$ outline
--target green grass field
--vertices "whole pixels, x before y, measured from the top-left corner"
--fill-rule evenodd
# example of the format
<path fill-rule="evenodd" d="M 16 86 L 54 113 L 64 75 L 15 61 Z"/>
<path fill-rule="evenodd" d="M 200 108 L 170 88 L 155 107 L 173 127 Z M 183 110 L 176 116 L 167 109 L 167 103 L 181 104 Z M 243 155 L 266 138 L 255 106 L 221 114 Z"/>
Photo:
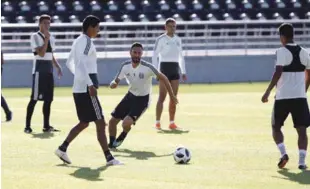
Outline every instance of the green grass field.
<path fill-rule="evenodd" d="M 187 131 L 181 132 L 172 132 L 167 130 L 168 124 L 167 102 L 162 121 L 163 131 L 159 132 L 154 129 L 155 109 L 158 88 L 154 87 L 151 106 L 138 122 L 118 151 L 112 153 L 126 165 L 115 167 L 105 167 L 105 159 L 96 138 L 95 129 L 93 124 L 74 141 L 69 148 L 68 154 L 72 161 L 72 165 L 66 166 L 54 155 L 54 151 L 64 139 L 71 127 L 77 123 L 77 119 L 73 100 L 70 88 L 56 88 L 54 101 L 52 107 L 51 124 L 63 131 L 59 133 L 49 134 L 42 134 L 42 103 L 37 104 L 32 123 L 34 134 L 23 134 L 26 108 L 29 99 L 30 89 L 3 89 L 3 94 L 14 112 L 14 120 L 9 123 L 2 123 L 2 188 L 7 189 L 87 189 L 100 189 L 104 188 L 117 189 L 239 189 L 259 189 L 263 188 L 282 189 L 310 189 L 310 171 L 301 172 L 297 167 L 298 158 L 297 139 L 296 133 L 289 118 L 284 129 L 287 150 L 290 156 L 290 161 L 285 170 L 278 170 L 276 164 L 279 157 L 279 153 L 271 138 L 270 117 L 273 99 L 267 104 L 263 104 L 259 101 L 266 86 L 266 82 L 256 84 L 182 85 L 181 85 L 177 115 L 177 123 Z M 110 119 L 110 113 L 122 97 L 127 88 L 122 87 L 114 91 L 102 86 L 99 92 L 106 119 Z M 192 152 L 192 159 L 189 165 L 176 165 L 171 154 L 180 144 L 185 146 Z"/>

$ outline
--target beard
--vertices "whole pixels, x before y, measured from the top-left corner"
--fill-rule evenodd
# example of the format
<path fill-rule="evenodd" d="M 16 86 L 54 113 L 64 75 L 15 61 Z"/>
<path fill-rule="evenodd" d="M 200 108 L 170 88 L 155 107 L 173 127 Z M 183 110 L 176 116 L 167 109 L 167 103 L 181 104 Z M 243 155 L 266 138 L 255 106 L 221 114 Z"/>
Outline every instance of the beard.
<path fill-rule="evenodd" d="M 131 58 L 133 63 L 138 64 L 136 63 L 140 63 L 141 58 L 132 58 L 134 57 Z"/>

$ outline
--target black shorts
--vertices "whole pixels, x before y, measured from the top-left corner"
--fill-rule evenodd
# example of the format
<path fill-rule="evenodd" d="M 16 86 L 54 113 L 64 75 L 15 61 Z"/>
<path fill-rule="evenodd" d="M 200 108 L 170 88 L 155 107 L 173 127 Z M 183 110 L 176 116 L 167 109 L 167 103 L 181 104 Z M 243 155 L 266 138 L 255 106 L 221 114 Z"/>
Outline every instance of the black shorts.
<path fill-rule="evenodd" d="M 102 119 L 104 119 L 103 113 L 102 112 L 102 108 L 100 104 L 100 102 L 97 96 L 90 96 L 88 92 L 84 93 L 73 93 L 74 100 L 76 108 L 78 119 L 82 122 L 87 123 Z"/>
<path fill-rule="evenodd" d="M 32 82 L 32 88 L 31 99 L 35 100 L 44 101 L 53 101 L 54 91 L 54 78 L 52 73 L 45 73 L 35 72 L 32 77 L 33 77 Z"/>
<path fill-rule="evenodd" d="M 180 79 L 179 68 L 179 64 L 176 62 L 161 62 L 160 65 L 160 69 L 161 73 L 162 73 L 167 77 L 169 81 L 174 80 L 178 80 Z"/>
<path fill-rule="evenodd" d="M 149 104 L 149 95 L 143 96 L 136 96 L 129 92 L 128 92 L 115 109 L 111 114 L 114 118 L 123 120 L 126 116 L 130 116 L 134 121 L 135 123 L 139 118 L 143 113 L 144 113 L 147 108 Z"/>
<path fill-rule="evenodd" d="M 285 121 L 289 114 L 290 113 L 291 114 L 294 125 L 295 128 L 300 126 L 304 127 L 308 127 L 310 124 L 310 117 L 308 103 L 306 98 L 297 98 L 295 99 L 289 99 L 277 100 L 275 101 L 272 116 L 272 125 L 280 127 L 283 126 Z"/>

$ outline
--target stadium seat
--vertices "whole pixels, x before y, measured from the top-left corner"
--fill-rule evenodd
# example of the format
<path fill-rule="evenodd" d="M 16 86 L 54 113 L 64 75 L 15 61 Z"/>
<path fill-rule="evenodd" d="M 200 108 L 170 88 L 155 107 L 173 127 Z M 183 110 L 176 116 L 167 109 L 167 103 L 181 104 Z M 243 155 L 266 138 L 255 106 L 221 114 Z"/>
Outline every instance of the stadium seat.
<path fill-rule="evenodd" d="M 223 16 L 224 19 L 227 20 L 233 20 L 232 16 L 228 13 L 224 13 Z"/>
<path fill-rule="evenodd" d="M 144 15 L 146 14 L 140 14 L 139 16 L 139 20 L 145 22 L 149 21 L 149 19 Z"/>
<path fill-rule="evenodd" d="M 126 14 L 124 14 L 124 16 L 123 14 L 121 18 L 123 22 L 131 22 L 132 20 L 130 16 Z"/>
<path fill-rule="evenodd" d="M 305 16 L 306 19 L 310 19 L 310 12 L 307 12 Z"/>
<path fill-rule="evenodd" d="M 266 20 L 266 18 L 260 11 L 258 14 L 257 12 L 256 18 L 259 20 Z"/>
<path fill-rule="evenodd" d="M 23 16 L 17 16 L 16 19 L 17 23 L 26 23 L 25 17 Z"/>
<path fill-rule="evenodd" d="M 132 0 L 127 0 L 125 3 L 126 10 L 128 11 L 132 11 L 136 10 L 136 9 L 135 5 L 130 1 Z"/>
<path fill-rule="evenodd" d="M 110 11 L 117 11 L 118 9 L 118 7 L 113 0 L 110 0 L 108 3 L 108 7 Z"/>
<path fill-rule="evenodd" d="M 293 12 L 292 11 L 289 15 L 290 18 L 293 19 L 299 19 L 299 17 Z"/>
<path fill-rule="evenodd" d="M 252 9 L 253 7 L 253 5 L 247 0 L 243 0 L 242 2 L 244 10 L 245 9 Z"/>
<path fill-rule="evenodd" d="M 178 14 L 177 13 L 173 15 L 173 18 L 177 21 L 183 21 L 182 17 Z"/>
<path fill-rule="evenodd" d="M 31 10 L 31 8 L 27 2 L 25 1 L 23 1 L 19 3 L 20 10 L 23 12 L 27 12 Z"/>
<path fill-rule="evenodd" d="M 182 0 L 176 0 L 175 3 L 176 6 L 178 10 L 182 10 L 182 11 L 186 9 L 186 7 L 184 3 L 183 4 Z"/>
<path fill-rule="evenodd" d="M 62 23 L 62 20 L 58 15 L 54 15 L 52 18 L 52 22 L 55 23 Z"/>
<path fill-rule="evenodd" d="M 40 16 L 36 15 L 38 16 L 34 16 L 33 18 L 33 22 L 38 23 L 39 21 Z"/>
<path fill-rule="evenodd" d="M 2 4 L 2 8 L 4 12 L 12 12 L 13 11 L 13 7 L 11 3 L 8 1 L 6 1 Z"/>
<path fill-rule="evenodd" d="M 109 15 L 105 15 L 104 18 L 104 20 L 107 22 L 114 22 L 115 21 L 112 16 L 108 14 Z"/>
<path fill-rule="evenodd" d="M 142 2 L 141 0 L 141 5 L 143 12 L 151 12 L 153 9 L 149 1 L 147 0 L 143 0 Z"/>
<path fill-rule="evenodd" d="M 159 21 L 165 21 L 165 19 L 162 14 L 157 14 L 156 16 L 156 20 Z"/>
<path fill-rule="evenodd" d="M 168 11 L 170 8 L 169 4 L 167 4 L 165 0 L 161 0 L 159 3 L 160 9 L 162 11 Z"/>
<path fill-rule="evenodd" d="M 273 19 L 276 20 L 283 20 L 283 17 L 277 12 L 273 14 Z"/>
<path fill-rule="evenodd" d="M 250 20 L 249 16 L 245 13 L 241 13 L 240 15 L 240 19 L 243 20 Z"/>
<path fill-rule="evenodd" d="M 69 18 L 71 23 L 79 23 L 80 22 L 79 18 L 75 15 L 71 15 Z"/>
<path fill-rule="evenodd" d="M 220 7 L 218 3 L 217 3 L 213 0 L 209 0 L 209 5 L 212 10 L 218 10 Z"/>
<path fill-rule="evenodd" d="M 236 4 L 231 0 L 226 0 L 226 5 L 228 9 L 233 10 L 231 9 L 236 9 Z"/>
<path fill-rule="evenodd" d="M 66 8 L 62 1 L 57 1 L 55 4 L 56 10 L 59 12 L 65 12 L 66 10 Z"/>
<path fill-rule="evenodd" d="M 291 0 L 291 4 L 292 3 L 294 8 L 301 8 L 301 4 L 299 0 Z"/>
<path fill-rule="evenodd" d="M 207 16 L 207 20 L 213 21 L 217 20 L 215 16 L 211 13 L 210 12 Z"/>
<path fill-rule="evenodd" d="M 201 20 L 200 17 L 198 17 L 196 13 L 193 13 L 193 15 L 192 13 L 190 17 L 192 21 L 200 21 Z"/>
<path fill-rule="evenodd" d="M 44 1 L 40 1 L 40 3 L 39 1 L 37 5 L 38 7 L 40 12 L 45 12 L 49 11 L 49 8 L 48 3 L 47 5 Z"/>
<path fill-rule="evenodd" d="M 277 9 L 278 8 L 285 8 L 286 7 L 285 3 L 281 0 L 276 0 Z"/>
<path fill-rule="evenodd" d="M 92 11 L 101 11 L 102 7 L 100 5 L 97 1 L 94 0 L 90 2 L 90 4 Z"/>
<path fill-rule="evenodd" d="M 1 16 L 1 23 L 9 23 L 9 22 L 5 16 Z"/>
<path fill-rule="evenodd" d="M 72 4 L 74 11 L 83 11 L 84 9 L 83 5 L 79 2 L 81 1 L 74 1 Z"/>
<path fill-rule="evenodd" d="M 269 4 L 264 0 L 259 0 L 258 5 L 259 3 L 260 8 L 264 9 L 268 9 L 269 8 Z"/>
<path fill-rule="evenodd" d="M 193 5 L 194 10 L 202 10 L 203 9 L 203 5 L 197 0 L 193 0 L 192 3 L 192 7 Z"/>

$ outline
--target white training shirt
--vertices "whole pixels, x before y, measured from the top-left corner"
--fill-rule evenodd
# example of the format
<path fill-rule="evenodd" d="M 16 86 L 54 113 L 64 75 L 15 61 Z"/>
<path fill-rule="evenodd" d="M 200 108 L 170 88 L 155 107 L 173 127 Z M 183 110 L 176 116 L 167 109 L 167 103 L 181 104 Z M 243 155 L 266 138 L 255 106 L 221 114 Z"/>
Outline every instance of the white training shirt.
<path fill-rule="evenodd" d="M 277 84 L 276 88 L 276 100 L 285 99 L 301 98 L 305 98 L 307 97 L 305 88 L 306 84 L 305 81 L 305 72 L 283 72 Z M 292 53 L 286 48 L 284 47 L 280 47 L 276 52 L 276 65 L 279 66 L 285 66 L 291 64 L 291 63 L 293 59 Z M 303 48 L 302 47 L 299 55 L 301 63 L 307 68 L 305 69 L 310 69 L 310 60 L 309 53 Z M 296 46 L 296 44 L 286 44 L 289 45 Z"/>
<path fill-rule="evenodd" d="M 44 39 L 36 32 L 31 35 L 30 40 L 31 44 L 32 52 L 36 52 L 36 48 L 41 47 L 44 45 Z M 53 58 L 53 53 L 49 52 L 46 52 L 44 56 L 44 57 L 37 55 L 35 57 L 36 60 L 52 60 Z M 50 37 L 50 42 L 52 49 L 52 51 L 54 51 L 56 47 L 55 46 L 55 39 L 51 34 Z M 45 35 L 43 33 L 39 32 L 44 37 Z"/>
<path fill-rule="evenodd" d="M 96 74 L 97 72 L 97 60 L 96 49 L 91 39 L 91 38 L 84 34 L 81 34 L 78 38 L 74 40 L 69 56 L 67 60 L 66 64 L 69 69 L 74 75 L 73 92 L 76 93 L 83 93 L 87 92 L 87 87 L 93 85 L 93 83 L 89 75 L 90 74 Z"/>
<path fill-rule="evenodd" d="M 122 64 L 121 68 L 116 76 L 116 78 L 120 79 L 126 78 L 127 82 L 129 86 L 129 92 L 136 96 L 145 96 L 151 93 L 152 81 L 152 77 L 156 78 L 159 74 L 158 70 L 151 64 L 145 61 L 141 60 L 140 64 L 135 68 L 133 68 L 131 60 L 127 61 Z"/>
<path fill-rule="evenodd" d="M 155 46 L 152 59 L 152 63 L 158 70 L 160 65 L 159 62 L 178 62 L 182 74 L 186 74 L 185 62 L 184 58 L 182 54 L 182 43 L 181 38 L 176 35 L 175 34 L 172 38 L 166 34 L 163 34 L 157 38 L 155 44 Z"/>

